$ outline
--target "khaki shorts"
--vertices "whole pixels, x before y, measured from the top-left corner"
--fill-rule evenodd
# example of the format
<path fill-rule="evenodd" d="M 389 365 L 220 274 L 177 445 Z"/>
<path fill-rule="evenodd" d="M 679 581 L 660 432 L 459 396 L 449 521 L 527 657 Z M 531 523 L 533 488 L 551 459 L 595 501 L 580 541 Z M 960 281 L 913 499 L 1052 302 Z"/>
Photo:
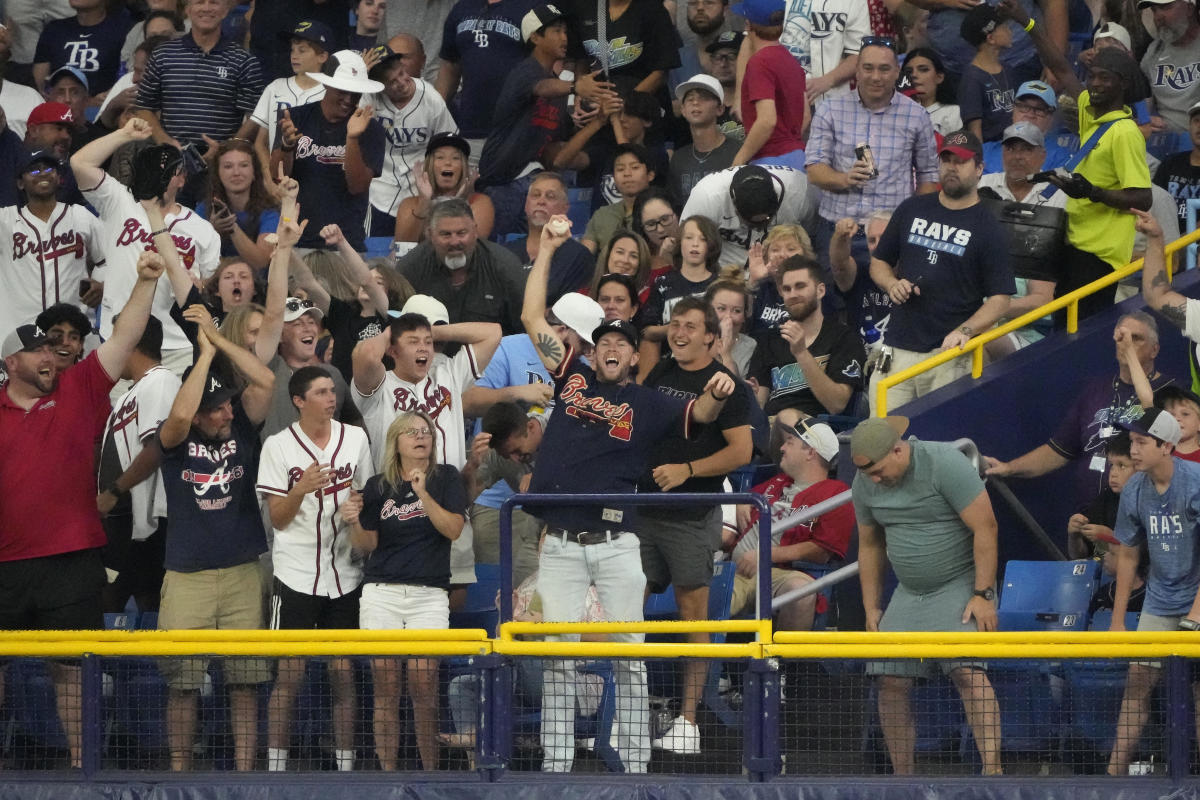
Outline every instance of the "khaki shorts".
<path fill-rule="evenodd" d="M 158 627 L 165 630 L 261 629 L 263 625 L 262 596 L 263 592 L 262 573 L 257 560 L 246 564 L 228 568 L 186 573 L 168 570 L 164 576 Z M 171 690 L 194 691 L 203 687 L 209 658 L 169 658 L 162 662 L 161 668 Z M 229 658 L 224 661 L 224 675 L 228 685 L 242 685 L 262 683 L 270 679 L 269 661 L 257 658 Z"/>
<path fill-rule="evenodd" d="M 734 578 L 730 610 L 731 616 L 737 616 L 748 610 L 753 611 L 751 605 L 757 597 L 758 576 L 747 577 L 737 573 Z M 776 597 L 783 593 L 788 582 L 798 577 L 808 582 L 812 580 L 808 575 L 797 570 L 790 570 L 778 568 L 771 568 L 772 597 Z"/>

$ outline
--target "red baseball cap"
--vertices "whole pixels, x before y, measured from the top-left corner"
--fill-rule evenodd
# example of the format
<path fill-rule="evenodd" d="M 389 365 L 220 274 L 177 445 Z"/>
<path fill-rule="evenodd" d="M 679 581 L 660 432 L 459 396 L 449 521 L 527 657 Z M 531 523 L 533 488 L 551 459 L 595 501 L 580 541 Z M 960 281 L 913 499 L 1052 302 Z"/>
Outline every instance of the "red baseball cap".
<path fill-rule="evenodd" d="M 70 125 L 75 122 L 70 108 L 66 104 L 54 102 L 46 102 L 35 107 L 28 117 L 27 125 L 31 126 L 43 124 L 59 124 Z"/>
<path fill-rule="evenodd" d="M 965 129 L 946 134 L 938 151 L 939 155 L 948 152 L 962 159 L 982 161 L 983 155 L 983 149 L 978 139 L 971 133 Z"/>

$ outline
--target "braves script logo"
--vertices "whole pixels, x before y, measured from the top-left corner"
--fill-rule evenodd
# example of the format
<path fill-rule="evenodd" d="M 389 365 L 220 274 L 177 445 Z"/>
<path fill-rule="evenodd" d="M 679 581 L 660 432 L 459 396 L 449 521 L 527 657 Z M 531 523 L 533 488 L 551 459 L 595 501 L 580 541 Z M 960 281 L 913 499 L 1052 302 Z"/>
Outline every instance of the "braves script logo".
<path fill-rule="evenodd" d="M 68 231 L 44 240 L 37 241 L 28 237 L 22 232 L 13 232 L 13 259 L 17 260 L 27 255 L 37 255 L 41 261 L 69 256 L 82 259 L 84 252 L 84 239 L 74 231 Z"/>
<path fill-rule="evenodd" d="M 326 164 L 340 165 L 344 162 L 345 145 L 316 145 L 310 136 L 303 135 L 299 138 L 294 158 L 305 158 L 314 157 L 319 163 Z"/>
<path fill-rule="evenodd" d="M 140 243 L 145 250 L 153 250 L 152 238 L 148 232 L 137 219 L 127 218 L 116 240 L 116 246 L 128 246 Z M 196 258 L 196 248 L 193 238 L 171 232 L 171 236 L 185 269 L 191 270 Z"/>
<path fill-rule="evenodd" d="M 348 487 L 354 471 L 353 465 L 347 464 L 340 467 L 335 468 L 331 480 L 331 484 L 324 489 L 322 493 L 326 495 L 336 494 L 340 490 Z M 292 489 L 302 478 L 306 469 L 296 466 L 289 469 L 288 474 L 288 490 Z"/>
<path fill-rule="evenodd" d="M 617 405 L 600 397 L 590 397 L 583 394 L 588 388 L 587 381 L 583 376 L 576 373 L 571 376 L 564 385 L 561 396 L 567 414 L 583 421 L 609 423 L 609 436 L 622 441 L 630 441 L 633 423 L 633 410 L 627 403 Z"/>
<path fill-rule="evenodd" d="M 394 517 L 399 521 L 404 521 L 425 516 L 425 512 L 422 503 L 419 499 L 414 502 L 408 503 L 396 504 L 393 500 L 389 499 L 385 503 L 382 508 L 380 516 L 381 521 Z"/>
<path fill-rule="evenodd" d="M 419 410 L 429 415 L 431 419 L 436 419 L 443 410 L 451 407 L 452 403 L 451 393 L 444 387 L 428 382 L 425 387 L 425 396 L 419 401 L 415 394 L 404 388 L 398 388 L 393 391 L 394 400 L 393 407 L 396 412 Z"/>

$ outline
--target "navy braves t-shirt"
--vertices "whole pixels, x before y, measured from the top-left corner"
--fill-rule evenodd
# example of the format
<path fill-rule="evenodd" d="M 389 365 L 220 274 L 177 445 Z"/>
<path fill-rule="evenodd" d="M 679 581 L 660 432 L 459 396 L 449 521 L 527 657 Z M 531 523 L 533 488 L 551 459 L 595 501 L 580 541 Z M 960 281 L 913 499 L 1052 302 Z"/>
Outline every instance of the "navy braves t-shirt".
<path fill-rule="evenodd" d="M 370 478 L 363 490 L 363 506 L 360 516 L 360 526 L 366 530 L 376 531 L 378 538 L 377 548 L 369 554 L 364 570 L 364 582 L 426 586 L 448 590 L 450 581 L 450 560 L 451 542 L 436 529 L 408 481 L 393 489 L 384 482 L 383 474 Z M 465 515 L 466 496 L 459 471 L 450 465 L 437 465 L 426 480 L 426 487 L 431 497 L 445 510 L 455 514 Z"/>
<path fill-rule="evenodd" d="M 123 10 L 116 13 L 110 13 L 98 25 L 82 26 L 73 18 L 53 20 L 46 24 L 38 40 L 33 63 L 49 63 L 51 74 L 60 67 L 71 66 L 81 70 L 88 78 L 90 94 L 94 96 L 111 88 L 116 81 L 121 63 L 121 51 L 133 22 L 127 12 Z"/>
<path fill-rule="evenodd" d="M 444 24 L 439 58 L 459 65 L 463 81 L 453 111 L 463 137 L 478 139 L 487 137 L 493 126 L 493 114 L 497 108 L 504 108 L 498 102 L 506 77 L 529 54 L 521 35 L 521 24 L 525 14 L 540 4 L 539 0 L 500 0 L 496 3 L 485 0 L 460 0 L 450 11 Z"/>
<path fill-rule="evenodd" d="M 266 540 L 255 487 L 258 470 L 258 433 L 239 404 L 235 401 L 231 435 L 223 439 L 206 439 L 194 426 L 183 443 L 164 450 L 161 467 L 168 504 L 169 527 L 164 564 L 169 571 L 188 572 L 233 567 L 256 560 L 267 548 Z"/>
<path fill-rule="evenodd" d="M 873 255 L 893 266 L 896 276 L 915 283 L 921 291 L 892 310 L 884 340 L 886 344 L 916 352 L 928 352 L 939 348 L 945 336 L 966 322 L 989 296 L 1016 293 L 1005 229 L 983 203 L 957 210 L 943 207 L 936 192 L 907 198 L 896 209 L 881 238 Z"/>
<path fill-rule="evenodd" d="M 309 220 L 298 246 L 309 248 L 324 248 L 325 244 L 319 232 L 326 225 L 339 224 L 347 241 L 358 252 L 365 252 L 365 223 L 369 201 L 369 191 L 353 194 L 348 189 L 343 165 L 346 145 L 346 122 L 329 122 L 322 113 L 320 100 L 290 109 L 290 117 L 300 135 L 293 157 L 291 176 L 299 182 L 300 187 L 297 199 Z M 364 161 L 375 177 L 381 176 L 386 142 L 384 129 L 378 119 L 372 118 L 363 134 L 358 139 Z"/>
<path fill-rule="evenodd" d="M 556 387 L 556 409 L 547 426 L 530 485 L 531 493 L 599 493 L 632 494 L 648 463 L 649 456 L 659 440 L 672 433 L 689 436 L 692 401 L 686 401 L 634 383 L 616 384 L 599 382 L 594 371 L 569 349 L 559 369 L 552 373 Z M 633 507 L 613 504 L 605 506 L 565 506 L 525 507 L 526 511 L 545 520 L 550 526 L 579 531 L 614 530 L 637 530 Z"/>
<path fill-rule="evenodd" d="M 488 136 L 481 154 L 477 187 L 505 185 L 516 179 L 530 162 L 540 158 L 547 144 L 565 138 L 567 118 L 566 97 L 549 98 L 535 95 L 533 90 L 540 81 L 554 77 L 553 73 L 540 64 L 535 58 L 529 57 L 515 66 L 504 81 L 491 125 L 492 133 Z"/>

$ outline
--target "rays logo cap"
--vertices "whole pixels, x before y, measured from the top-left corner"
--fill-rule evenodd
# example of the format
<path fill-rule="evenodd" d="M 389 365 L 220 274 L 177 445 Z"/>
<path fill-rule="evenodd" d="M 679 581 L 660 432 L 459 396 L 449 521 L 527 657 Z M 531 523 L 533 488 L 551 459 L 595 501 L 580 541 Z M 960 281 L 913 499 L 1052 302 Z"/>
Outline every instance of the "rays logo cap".
<path fill-rule="evenodd" d="M 564 18 L 564 14 L 554 4 L 543 4 L 535 7 L 524 15 L 521 24 L 521 33 L 523 42 L 529 42 L 533 34 L 545 27 Z"/>

